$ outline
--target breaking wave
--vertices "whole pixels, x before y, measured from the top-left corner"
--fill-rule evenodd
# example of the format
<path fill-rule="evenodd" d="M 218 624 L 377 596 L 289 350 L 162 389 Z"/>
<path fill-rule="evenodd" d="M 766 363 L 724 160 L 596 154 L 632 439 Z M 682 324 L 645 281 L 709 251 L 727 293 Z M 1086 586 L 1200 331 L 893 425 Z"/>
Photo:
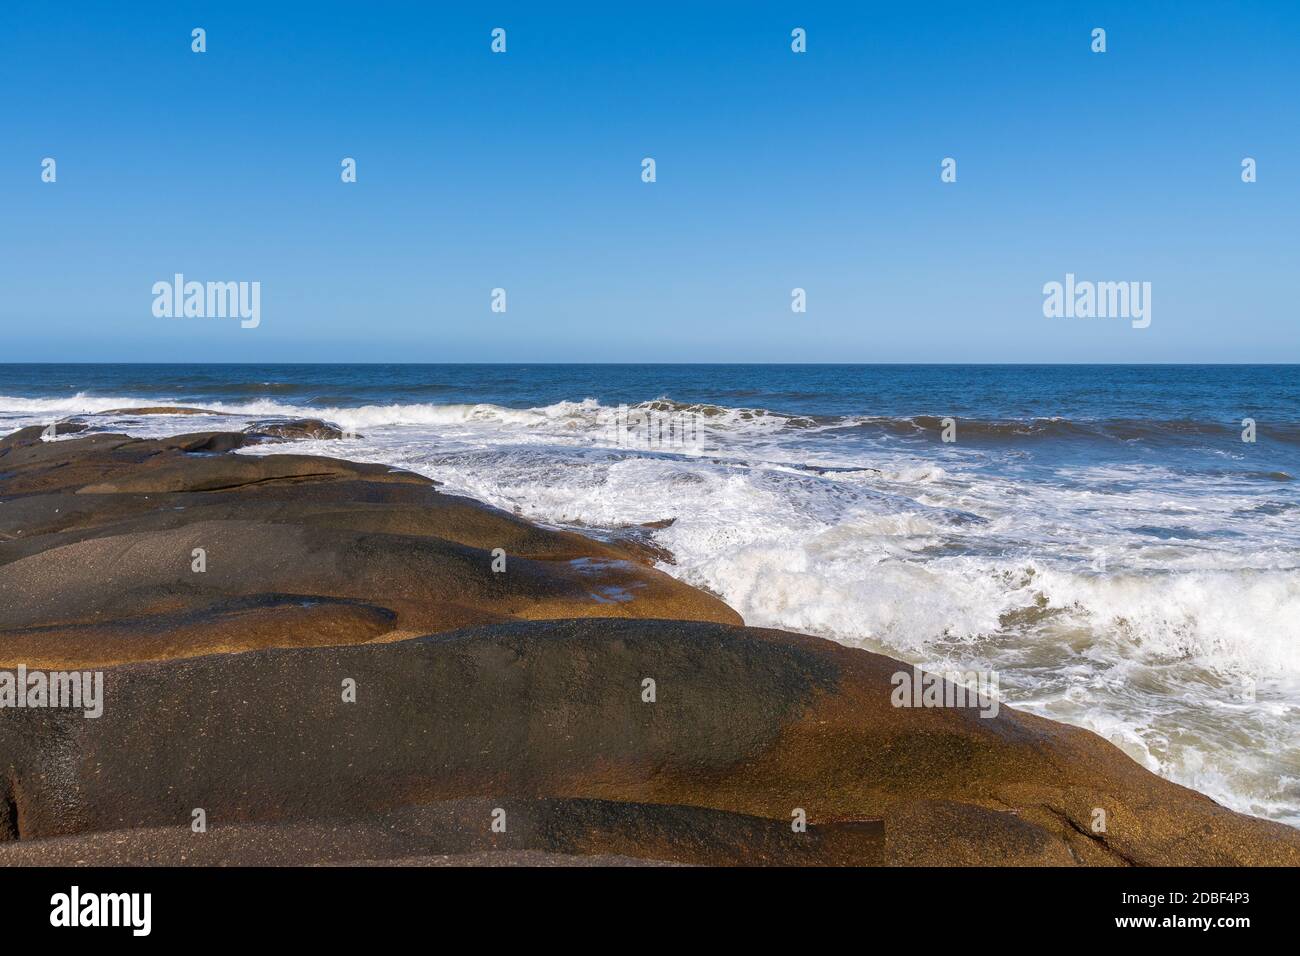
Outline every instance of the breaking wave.
<path fill-rule="evenodd" d="M 922 414 L 904 417 L 788 414 L 759 407 L 732 407 L 714 404 L 681 402 L 662 397 L 625 406 L 630 410 L 693 417 L 705 429 L 721 431 L 857 431 L 867 435 L 939 439 L 950 419 L 962 440 L 1023 442 L 1037 439 L 1159 443 L 1240 440 L 1241 423 L 1122 418 L 1076 421 L 1061 417 L 991 420 L 950 415 Z M 198 406 L 225 415 L 271 417 L 322 417 L 355 429 L 380 426 L 474 423 L 537 429 L 595 430 L 610 426 L 623 409 L 588 398 L 581 401 L 562 401 L 538 407 L 518 408 L 488 403 L 404 403 L 359 405 L 293 404 L 272 399 L 207 402 L 151 397 L 104 397 L 79 392 L 63 398 L 24 398 L 0 395 L 0 413 L 10 417 L 83 416 L 132 407 L 173 404 L 184 407 Z M 1300 423 L 1259 423 L 1259 435 L 1273 441 L 1300 446 Z M 266 383 L 238 388 L 253 393 L 301 390 L 300 386 Z M 446 391 L 446 386 L 431 384 L 420 387 L 431 392 Z"/>

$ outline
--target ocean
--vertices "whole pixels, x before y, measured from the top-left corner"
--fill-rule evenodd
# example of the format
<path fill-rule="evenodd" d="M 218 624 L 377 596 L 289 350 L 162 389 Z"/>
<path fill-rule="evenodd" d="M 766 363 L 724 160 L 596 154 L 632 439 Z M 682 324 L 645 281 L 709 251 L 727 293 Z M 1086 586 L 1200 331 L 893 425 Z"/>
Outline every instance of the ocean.
<path fill-rule="evenodd" d="M 994 671 L 1005 704 L 1090 729 L 1148 768 L 1239 811 L 1300 824 L 1300 366 L 362 365 L 140 365 L 0 365 L 0 432 L 78 415 L 96 427 L 145 436 L 239 426 L 268 418 L 321 417 L 357 434 L 342 441 L 302 441 L 292 450 L 384 463 L 430 476 L 445 486 L 541 523 L 601 536 L 636 533 L 665 550 L 664 571 L 721 596 L 752 625 L 786 628 L 889 654 L 925 668 Z M 205 408 L 221 416 L 138 416 L 104 411 L 162 403 Z M 272 444 L 242 453 L 287 452 Z"/>

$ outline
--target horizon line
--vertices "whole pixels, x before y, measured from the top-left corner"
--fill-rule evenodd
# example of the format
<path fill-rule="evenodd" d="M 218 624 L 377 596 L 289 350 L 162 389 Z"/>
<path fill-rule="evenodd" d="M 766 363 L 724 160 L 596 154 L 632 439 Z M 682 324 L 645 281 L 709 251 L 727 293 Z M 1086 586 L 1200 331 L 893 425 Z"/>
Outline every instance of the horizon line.
<path fill-rule="evenodd" d="M 201 367 L 224 366 L 238 367 L 281 366 L 294 367 L 353 366 L 466 367 L 480 366 L 575 367 L 599 366 L 622 367 L 745 367 L 760 366 L 783 367 L 954 367 L 971 368 L 983 367 L 1000 368 L 1023 367 L 1119 367 L 1139 368 L 1166 367 L 1300 367 L 1300 362 L 978 362 L 757 362 L 617 362 L 613 361 L 571 362 L 479 361 L 437 362 L 332 361 L 316 362 L 291 362 L 275 361 L 243 362 L 137 361 L 60 362 L 39 361 L 17 362 L 0 362 L 0 368 L 40 366 L 188 366 Z"/>

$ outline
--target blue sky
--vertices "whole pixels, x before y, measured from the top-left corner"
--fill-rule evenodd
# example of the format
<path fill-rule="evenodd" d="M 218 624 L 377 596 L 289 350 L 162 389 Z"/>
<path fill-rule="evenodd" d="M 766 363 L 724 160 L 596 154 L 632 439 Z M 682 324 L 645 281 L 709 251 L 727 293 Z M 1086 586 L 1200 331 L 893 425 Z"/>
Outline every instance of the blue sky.
<path fill-rule="evenodd" d="M 1300 361 L 1300 5 L 1292 3 L 728 3 L 724 4 L 38 3 L 7 0 L 0 16 L 0 307 L 5 361 L 560 361 L 1129 362 Z M 233 320 L 154 318 L 150 287 L 179 271 L 189 279 L 262 283 L 262 325 L 244 330 Z M 1152 324 L 1042 317 L 1042 285 L 1070 272 L 1082 279 L 1152 282 Z M 339 182 L 342 157 L 357 159 L 358 183 Z M 957 158 L 958 182 L 940 183 L 940 160 Z M 489 52 L 492 28 L 507 29 L 508 53 Z M 489 311 L 491 288 L 507 289 L 508 312 Z M 790 312 L 790 289 L 807 289 L 808 312 Z M 808 53 L 791 53 L 790 30 L 807 29 Z M 1259 182 L 1241 183 L 1240 161 L 1257 159 Z M 1090 52 L 1090 30 L 1107 29 L 1107 53 Z M 208 52 L 191 53 L 190 30 L 206 28 Z M 56 158 L 58 182 L 41 183 L 40 161 Z M 641 182 L 642 157 L 656 158 L 658 182 Z"/>

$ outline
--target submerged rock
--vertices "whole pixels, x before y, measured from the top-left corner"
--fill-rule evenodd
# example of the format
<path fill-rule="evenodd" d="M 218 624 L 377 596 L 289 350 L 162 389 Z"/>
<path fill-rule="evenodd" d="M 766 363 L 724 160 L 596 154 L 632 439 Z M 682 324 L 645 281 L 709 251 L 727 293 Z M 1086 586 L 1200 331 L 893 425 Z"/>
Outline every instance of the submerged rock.
<path fill-rule="evenodd" d="M 296 420 L 268 422 L 256 422 L 244 429 L 245 434 L 260 437 L 267 440 L 287 441 L 304 440 L 338 440 L 344 438 L 345 433 L 336 426 L 320 419 L 300 419 Z"/>

